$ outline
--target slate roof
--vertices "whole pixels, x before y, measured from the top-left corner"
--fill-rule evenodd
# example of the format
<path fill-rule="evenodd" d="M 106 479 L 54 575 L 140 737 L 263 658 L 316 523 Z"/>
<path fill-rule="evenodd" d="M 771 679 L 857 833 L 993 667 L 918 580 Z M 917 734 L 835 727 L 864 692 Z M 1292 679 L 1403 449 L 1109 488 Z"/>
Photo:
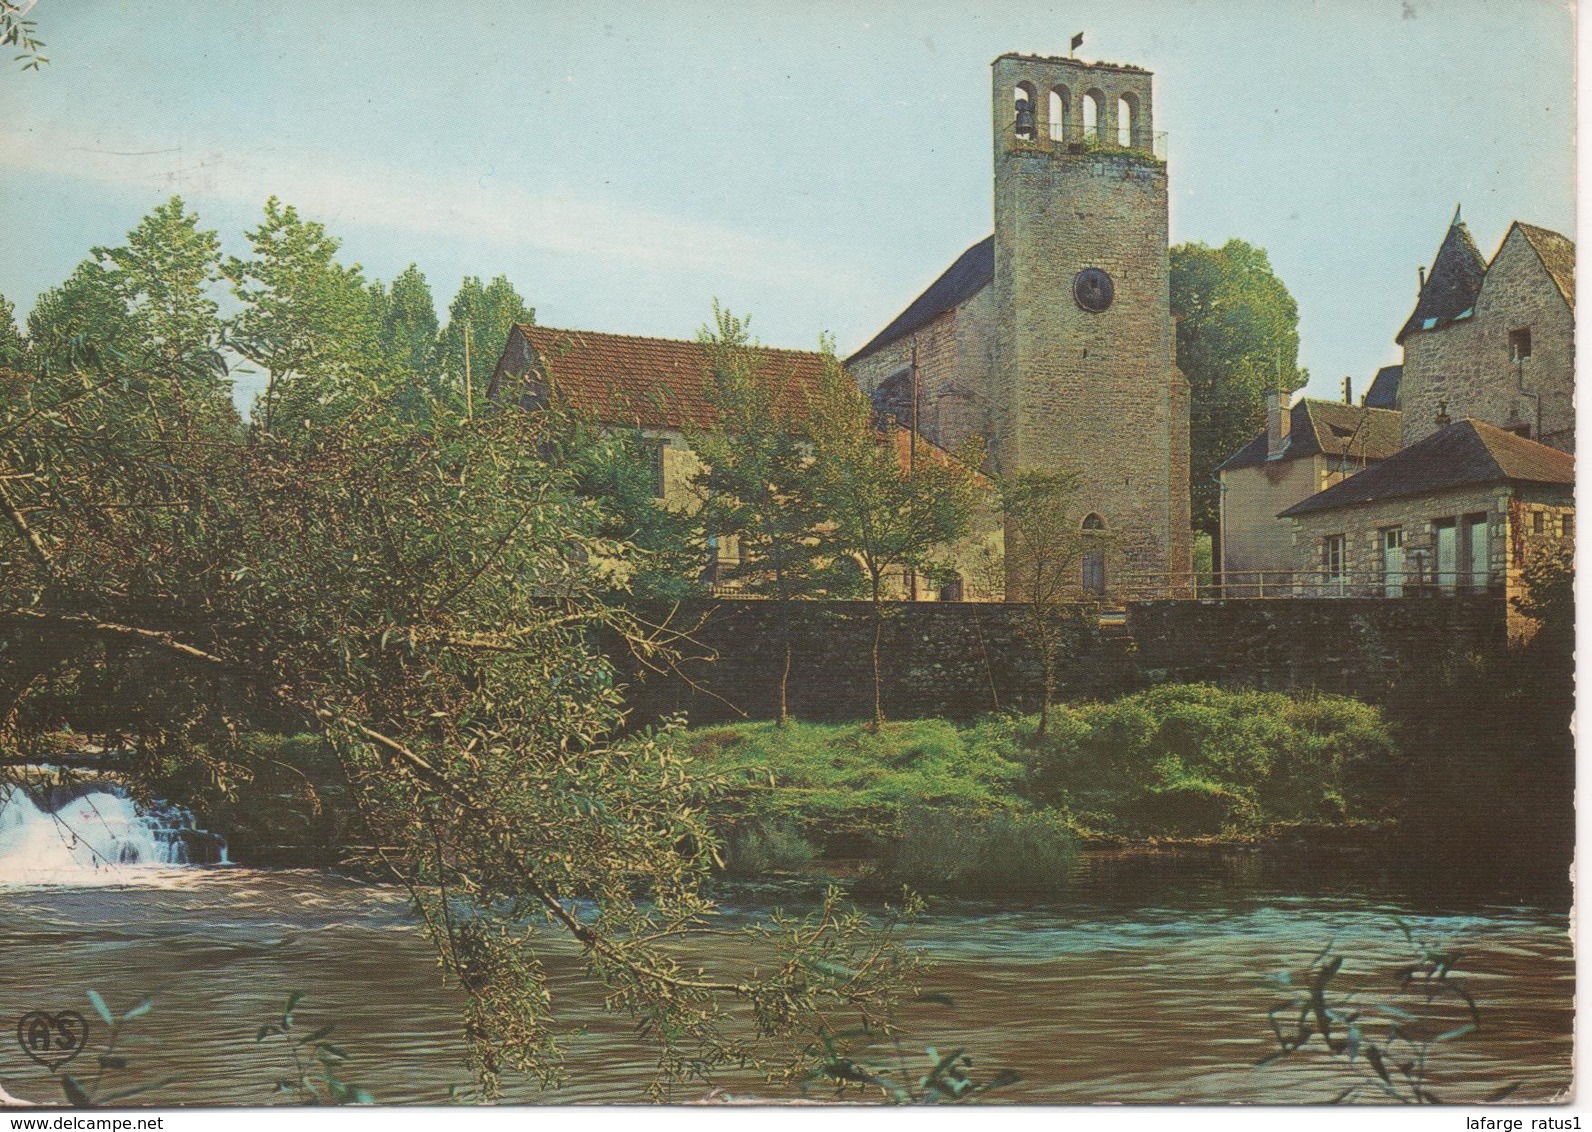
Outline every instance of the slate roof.
<path fill-rule="evenodd" d="M 1289 440 L 1277 460 L 1291 460 L 1320 454 L 1330 457 L 1342 457 L 1343 441 L 1351 438 L 1350 459 L 1385 460 L 1399 450 L 1401 419 L 1399 412 L 1373 408 L 1364 408 L 1333 401 L 1302 399 L 1291 408 Z M 1218 468 L 1217 472 L 1261 465 L 1267 462 L 1267 433 L 1263 430 Z"/>
<path fill-rule="evenodd" d="M 992 235 L 970 247 L 926 290 L 876 336 L 847 359 L 848 365 L 901 338 L 969 299 L 994 279 L 994 236 Z"/>
<path fill-rule="evenodd" d="M 1366 407 L 1390 410 L 1398 410 L 1398 393 L 1401 382 L 1403 366 L 1398 364 L 1385 366 L 1378 370 L 1371 385 L 1364 396 L 1363 403 Z"/>
<path fill-rule="evenodd" d="M 1412 332 L 1440 327 L 1473 310 L 1486 269 L 1486 263 L 1464 224 L 1456 216 L 1428 273 L 1414 310 L 1394 341 L 1400 344 Z"/>
<path fill-rule="evenodd" d="M 1566 302 L 1574 310 L 1575 247 L 1573 242 L 1565 236 L 1551 230 L 1517 221 L 1513 226 L 1518 228 L 1536 253 Z"/>
<path fill-rule="evenodd" d="M 1456 487 L 1507 482 L 1573 486 L 1575 477 L 1573 456 L 1472 418 L 1467 418 L 1449 426 L 1377 464 L 1280 512 L 1281 518 L 1387 499 L 1428 493 Z"/>
<path fill-rule="evenodd" d="M 605 424 L 679 429 L 712 427 L 717 416 L 708 399 L 709 363 L 701 343 L 519 324 L 516 328 L 534 351 L 560 402 Z M 817 352 L 763 348 L 763 363 L 792 397 L 805 396 L 817 388 L 823 361 Z"/>

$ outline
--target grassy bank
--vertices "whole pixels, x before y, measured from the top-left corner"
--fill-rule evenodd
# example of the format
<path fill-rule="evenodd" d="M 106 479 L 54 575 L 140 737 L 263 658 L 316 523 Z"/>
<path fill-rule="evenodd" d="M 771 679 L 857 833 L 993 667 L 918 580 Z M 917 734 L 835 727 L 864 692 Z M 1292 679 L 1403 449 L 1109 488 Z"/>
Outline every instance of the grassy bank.
<path fill-rule="evenodd" d="M 1058 885 L 1074 848 L 1091 840 L 1201 839 L 1256 840 L 1284 827 L 1337 826 L 1384 816 L 1398 756 L 1378 710 L 1345 697 L 1230 691 L 1177 684 L 1107 702 L 1055 708 L 1045 735 L 1037 734 L 1034 717 L 995 716 L 962 727 L 938 719 L 888 724 L 877 734 L 862 725 L 752 723 L 687 731 L 682 739 L 706 770 L 723 776 L 729 787 L 719 808 L 728 872 L 745 876 L 806 867 L 817 859 L 863 861 L 874 880 L 909 883 L 926 890 L 1037 891 Z"/>

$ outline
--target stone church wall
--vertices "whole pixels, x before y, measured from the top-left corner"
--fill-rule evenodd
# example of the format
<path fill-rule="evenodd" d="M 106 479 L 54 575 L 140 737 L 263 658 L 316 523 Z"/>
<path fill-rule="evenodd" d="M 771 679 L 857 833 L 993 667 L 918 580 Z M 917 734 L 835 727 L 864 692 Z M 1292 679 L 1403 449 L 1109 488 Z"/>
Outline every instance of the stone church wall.
<path fill-rule="evenodd" d="M 1061 695 L 1065 700 L 1108 699 L 1161 682 L 1209 682 L 1224 686 L 1345 693 L 1379 703 L 1406 682 L 1423 679 L 1450 660 L 1506 648 L 1505 604 L 1494 596 L 1444 598 L 1146 602 L 1129 605 L 1127 636 L 1092 635 L 1063 669 Z M 692 629 L 680 676 L 645 673 L 619 659 L 635 726 L 683 712 L 692 724 L 774 718 L 783 656 L 781 622 L 788 615 L 794 647 L 789 701 L 794 715 L 814 722 L 868 719 L 872 710 L 871 654 L 873 626 L 868 603 L 697 602 L 673 612 L 673 625 Z M 889 717 L 967 719 L 998 709 L 1034 710 L 1040 700 L 1040 672 L 1024 628 L 1025 608 L 1015 604 L 930 603 L 892 606 L 882 634 L 885 712 Z"/>

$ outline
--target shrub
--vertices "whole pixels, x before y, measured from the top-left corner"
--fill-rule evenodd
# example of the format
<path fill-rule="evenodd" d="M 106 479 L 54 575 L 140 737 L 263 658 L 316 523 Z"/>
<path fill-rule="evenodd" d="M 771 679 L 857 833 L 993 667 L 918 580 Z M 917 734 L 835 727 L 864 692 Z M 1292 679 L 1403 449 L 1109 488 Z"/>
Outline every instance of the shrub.
<path fill-rule="evenodd" d="M 932 807 L 911 807 L 903 813 L 901 830 L 881 867 L 879 880 L 905 885 L 924 892 L 952 892 L 971 895 L 1047 894 L 1064 887 L 1076 846 L 1073 836 L 1056 814 L 1015 811 L 974 812 Z"/>
<path fill-rule="evenodd" d="M 817 854 L 816 848 L 804 838 L 793 820 L 777 818 L 753 818 L 737 825 L 730 830 L 724 841 L 725 872 L 735 877 L 756 877 L 775 872 L 799 870 L 811 862 Z"/>
<path fill-rule="evenodd" d="M 1256 833 L 1270 823 L 1331 821 L 1383 815 L 1388 801 L 1383 787 L 1397 752 L 1379 710 L 1346 697 L 1314 696 L 1295 699 L 1280 693 L 1224 690 L 1205 685 L 1167 685 L 1104 704 L 1084 705 L 1062 711 L 1043 740 L 1032 739 L 1026 788 L 1033 800 L 1067 810 L 1086 825 L 1131 836 L 1184 836 Z"/>

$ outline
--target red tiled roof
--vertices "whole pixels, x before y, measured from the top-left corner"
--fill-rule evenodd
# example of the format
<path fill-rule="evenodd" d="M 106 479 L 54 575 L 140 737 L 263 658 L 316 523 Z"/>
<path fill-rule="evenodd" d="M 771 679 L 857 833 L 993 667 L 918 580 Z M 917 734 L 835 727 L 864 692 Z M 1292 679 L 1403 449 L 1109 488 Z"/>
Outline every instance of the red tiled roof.
<path fill-rule="evenodd" d="M 520 324 L 517 329 L 531 347 L 556 400 L 605 424 L 682 429 L 712 427 L 717 416 L 708 398 L 710 375 L 705 348 L 699 343 Z M 764 369 L 790 396 L 805 396 L 817 389 L 823 357 L 817 352 L 761 348 Z"/>

